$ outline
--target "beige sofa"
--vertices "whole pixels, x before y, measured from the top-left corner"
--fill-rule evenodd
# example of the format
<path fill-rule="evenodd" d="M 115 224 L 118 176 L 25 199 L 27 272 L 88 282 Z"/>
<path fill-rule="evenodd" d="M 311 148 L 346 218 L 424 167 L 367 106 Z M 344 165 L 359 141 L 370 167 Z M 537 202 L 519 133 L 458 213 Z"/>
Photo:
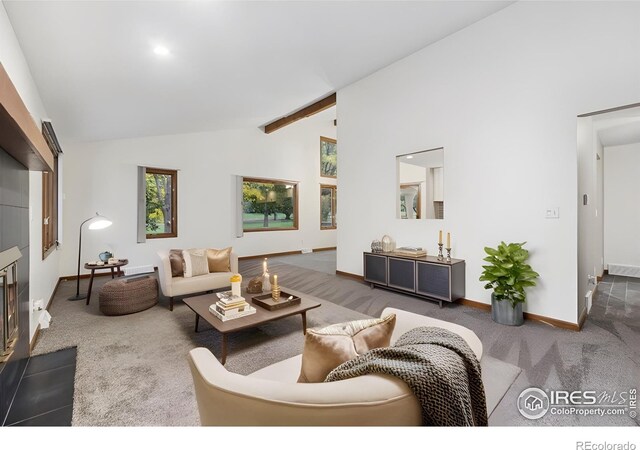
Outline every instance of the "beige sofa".
<path fill-rule="evenodd" d="M 159 278 L 162 294 L 170 299 L 170 310 L 173 311 L 174 297 L 191 295 L 224 288 L 230 288 L 230 278 L 233 274 L 238 273 L 238 257 L 236 253 L 231 253 L 230 258 L 230 272 L 216 272 L 189 278 L 181 277 L 172 277 L 171 267 L 169 259 L 169 250 L 160 250 L 158 254 L 160 261 L 158 265 Z"/>
<path fill-rule="evenodd" d="M 421 411 L 419 402 L 405 383 L 394 377 L 383 375 L 367 375 L 341 381 L 326 383 L 296 383 L 301 368 L 301 355 L 279 362 L 246 376 L 228 372 L 208 349 L 196 348 L 191 351 L 188 358 L 193 377 L 201 424 L 227 426 L 237 425 L 330 426 L 393 425 L 391 426 L 421 425 Z M 463 337 L 480 360 L 483 349 L 479 338 L 470 330 L 459 325 L 392 308 L 387 308 L 382 312 L 381 317 L 395 312 L 397 319 L 391 342 L 410 329 L 420 326 L 434 326 L 448 329 Z"/>

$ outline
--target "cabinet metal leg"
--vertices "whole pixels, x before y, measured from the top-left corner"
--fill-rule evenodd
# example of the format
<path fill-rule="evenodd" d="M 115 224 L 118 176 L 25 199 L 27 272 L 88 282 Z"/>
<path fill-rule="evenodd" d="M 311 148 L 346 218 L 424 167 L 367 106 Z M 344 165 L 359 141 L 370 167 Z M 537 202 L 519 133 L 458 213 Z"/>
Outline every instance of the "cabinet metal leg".
<path fill-rule="evenodd" d="M 440 299 L 439 303 L 439 307 L 442 308 L 443 308 L 443 303 Z"/>

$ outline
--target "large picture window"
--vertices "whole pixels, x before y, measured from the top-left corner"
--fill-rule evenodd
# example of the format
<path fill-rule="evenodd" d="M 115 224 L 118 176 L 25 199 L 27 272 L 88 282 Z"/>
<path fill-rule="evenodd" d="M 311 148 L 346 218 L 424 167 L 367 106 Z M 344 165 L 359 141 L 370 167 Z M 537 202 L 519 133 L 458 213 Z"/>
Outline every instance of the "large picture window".
<path fill-rule="evenodd" d="M 244 232 L 263 231 L 292 230 L 298 230 L 298 199 L 297 182 L 265 179 L 243 178 L 242 187 L 243 209 L 242 219 Z"/>
<path fill-rule="evenodd" d="M 320 229 L 333 229 L 337 228 L 336 216 L 337 198 L 337 187 L 333 185 L 320 185 L 320 211 L 321 215 L 320 224 Z"/>
<path fill-rule="evenodd" d="M 164 238 L 177 237 L 177 171 L 164 169 L 150 168 L 145 168 L 145 220 L 146 238 Z"/>

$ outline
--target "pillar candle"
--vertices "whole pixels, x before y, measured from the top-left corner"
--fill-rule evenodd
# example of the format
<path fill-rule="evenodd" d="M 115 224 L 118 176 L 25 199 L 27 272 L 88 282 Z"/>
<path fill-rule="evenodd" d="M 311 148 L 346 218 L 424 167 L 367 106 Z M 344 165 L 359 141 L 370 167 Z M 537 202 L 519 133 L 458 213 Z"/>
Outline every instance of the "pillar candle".
<path fill-rule="evenodd" d="M 263 262 L 263 274 L 266 273 L 267 273 L 267 259 L 265 258 Z"/>
<path fill-rule="evenodd" d="M 451 248 L 451 236 L 449 232 L 447 234 L 447 247 L 445 248 Z"/>
<path fill-rule="evenodd" d="M 278 275 L 274 275 L 273 278 L 273 285 L 276 286 L 278 285 L 277 276 Z"/>
<path fill-rule="evenodd" d="M 438 243 L 441 244 L 442 244 L 442 230 L 440 230 L 439 233 L 439 238 Z"/>

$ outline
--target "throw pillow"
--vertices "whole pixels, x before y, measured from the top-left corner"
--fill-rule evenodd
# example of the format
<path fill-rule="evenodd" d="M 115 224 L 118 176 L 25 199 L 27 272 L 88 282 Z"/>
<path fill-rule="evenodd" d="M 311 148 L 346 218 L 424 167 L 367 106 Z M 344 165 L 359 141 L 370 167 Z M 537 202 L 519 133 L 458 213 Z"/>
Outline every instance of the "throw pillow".
<path fill-rule="evenodd" d="M 215 249 L 207 249 L 208 268 L 210 273 L 217 272 L 231 272 L 230 263 L 230 255 L 233 247 L 229 247 L 221 250 Z"/>
<path fill-rule="evenodd" d="M 169 254 L 169 258 L 171 270 L 172 277 L 177 277 L 184 276 L 184 264 L 183 251 L 179 249 L 171 249 Z"/>
<path fill-rule="evenodd" d="M 206 249 L 191 249 L 182 251 L 185 262 L 185 267 L 184 274 L 185 278 L 208 274 L 209 273 L 206 253 Z"/>
<path fill-rule="evenodd" d="M 311 329 L 307 330 L 303 351 L 301 371 L 298 382 L 314 383 L 323 382 L 327 375 L 339 365 L 374 348 L 389 347 L 392 333 L 394 329 L 396 320 L 395 313 L 383 318 L 360 320 L 333 325 L 317 330 Z"/>

